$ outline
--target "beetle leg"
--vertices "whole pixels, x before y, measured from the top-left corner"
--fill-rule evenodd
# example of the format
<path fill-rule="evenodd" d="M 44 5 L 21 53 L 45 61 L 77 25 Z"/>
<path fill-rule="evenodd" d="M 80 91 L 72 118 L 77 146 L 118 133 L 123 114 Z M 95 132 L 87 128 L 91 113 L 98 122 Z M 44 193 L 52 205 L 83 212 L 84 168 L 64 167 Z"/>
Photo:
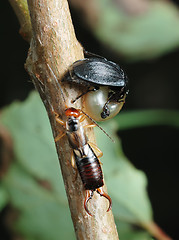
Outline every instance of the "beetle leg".
<path fill-rule="evenodd" d="M 101 118 L 103 118 L 104 119 L 110 115 L 110 111 L 108 105 L 110 100 L 109 100 L 104 104 L 103 109 L 103 111 L 101 113 Z"/>
<path fill-rule="evenodd" d="M 99 195 L 100 193 L 100 196 L 102 196 L 106 198 L 107 200 L 108 198 L 109 204 L 109 208 L 108 206 L 107 212 L 110 211 L 110 210 L 112 206 L 112 201 L 110 197 L 107 193 L 104 192 L 102 188 L 99 188 L 96 190 Z"/>
<path fill-rule="evenodd" d="M 86 196 L 84 202 L 84 207 L 87 213 L 91 216 L 93 216 L 89 210 L 87 206 L 88 200 L 89 202 L 90 198 L 91 200 L 94 194 L 94 191 L 92 190 L 86 190 Z"/>
<path fill-rule="evenodd" d="M 122 99 L 117 102 L 120 103 L 122 103 L 120 102 L 125 103 L 125 98 Z"/>

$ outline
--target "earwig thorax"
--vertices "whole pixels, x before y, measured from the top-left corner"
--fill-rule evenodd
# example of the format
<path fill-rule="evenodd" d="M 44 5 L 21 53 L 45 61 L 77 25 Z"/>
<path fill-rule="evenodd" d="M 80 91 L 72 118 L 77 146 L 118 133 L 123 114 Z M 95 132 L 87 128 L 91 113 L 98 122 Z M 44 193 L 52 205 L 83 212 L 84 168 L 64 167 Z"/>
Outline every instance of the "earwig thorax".
<path fill-rule="evenodd" d="M 76 118 L 79 118 L 81 114 L 80 115 L 80 111 L 72 107 L 71 108 L 67 108 L 65 111 L 65 115 L 68 117 L 72 117 L 72 116 Z"/>

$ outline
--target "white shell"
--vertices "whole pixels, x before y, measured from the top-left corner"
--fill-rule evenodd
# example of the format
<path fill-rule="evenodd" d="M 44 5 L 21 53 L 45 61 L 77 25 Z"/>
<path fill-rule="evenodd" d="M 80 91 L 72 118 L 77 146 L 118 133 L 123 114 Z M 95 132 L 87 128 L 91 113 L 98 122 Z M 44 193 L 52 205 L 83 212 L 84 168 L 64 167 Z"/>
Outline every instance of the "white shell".
<path fill-rule="evenodd" d="M 108 104 L 110 112 L 110 115 L 104 119 L 100 117 L 103 110 L 103 108 L 106 102 L 107 102 L 109 89 L 108 87 L 100 87 L 100 89 L 95 91 L 90 92 L 85 95 L 85 110 L 88 115 L 93 119 L 96 121 L 104 121 L 109 119 L 112 118 L 118 114 L 121 109 L 124 103 L 122 102 L 119 103 L 115 102 L 111 102 Z"/>

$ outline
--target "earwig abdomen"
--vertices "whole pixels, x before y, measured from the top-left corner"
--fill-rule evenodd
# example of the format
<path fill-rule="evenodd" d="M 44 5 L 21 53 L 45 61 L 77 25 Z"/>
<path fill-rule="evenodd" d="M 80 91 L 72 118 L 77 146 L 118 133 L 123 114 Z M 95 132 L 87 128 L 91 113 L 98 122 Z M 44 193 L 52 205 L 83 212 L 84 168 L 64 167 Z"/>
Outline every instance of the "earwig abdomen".
<path fill-rule="evenodd" d="M 74 151 L 76 162 L 77 167 L 81 178 L 85 189 L 88 190 L 95 190 L 98 188 L 102 187 L 104 184 L 103 179 L 103 175 L 99 160 L 92 149 L 89 144 L 86 144 L 85 147 L 87 149 L 83 149 L 84 151 L 88 151 L 88 155 L 87 153 L 85 157 L 84 154 L 86 154 L 78 150 L 74 150 Z"/>

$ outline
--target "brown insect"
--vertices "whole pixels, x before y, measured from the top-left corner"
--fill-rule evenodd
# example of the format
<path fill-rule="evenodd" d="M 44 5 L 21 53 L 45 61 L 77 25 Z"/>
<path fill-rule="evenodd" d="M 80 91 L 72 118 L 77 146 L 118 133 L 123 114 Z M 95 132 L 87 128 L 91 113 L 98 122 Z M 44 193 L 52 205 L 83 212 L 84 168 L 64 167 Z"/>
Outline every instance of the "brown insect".
<path fill-rule="evenodd" d="M 104 184 L 103 179 L 103 175 L 99 159 L 102 155 L 102 152 L 95 145 L 91 143 L 96 150 L 101 153 L 99 154 L 98 158 L 90 145 L 87 140 L 87 138 L 84 132 L 84 128 L 88 127 L 92 127 L 97 126 L 93 124 L 91 125 L 87 125 L 83 127 L 81 123 L 85 119 L 86 115 L 82 115 L 80 110 L 76 109 L 72 107 L 66 109 L 65 112 L 66 118 L 66 122 L 62 121 L 56 113 L 56 121 L 62 125 L 65 128 L 66 132 L 60 134 L 55 138 L 55 142 L 59 140 L 67 133 L 68 140 L 73 151 L 75 162 L 86 192 L 86 196 L 84 202 L 84 207 L 87 213 L 92 216 L 91 212 L 88 209 L 87 204 L 90 199 L 92 199 L 95 190 L 101 196 L 102 196 L 109 200 L 109 206 L 107 212 L 111 209 L 112 201 L 108 194 L 104 192 L 102 188 Z M 73 160 L 71 165 L 75 166 L 74 165 Z"/>

